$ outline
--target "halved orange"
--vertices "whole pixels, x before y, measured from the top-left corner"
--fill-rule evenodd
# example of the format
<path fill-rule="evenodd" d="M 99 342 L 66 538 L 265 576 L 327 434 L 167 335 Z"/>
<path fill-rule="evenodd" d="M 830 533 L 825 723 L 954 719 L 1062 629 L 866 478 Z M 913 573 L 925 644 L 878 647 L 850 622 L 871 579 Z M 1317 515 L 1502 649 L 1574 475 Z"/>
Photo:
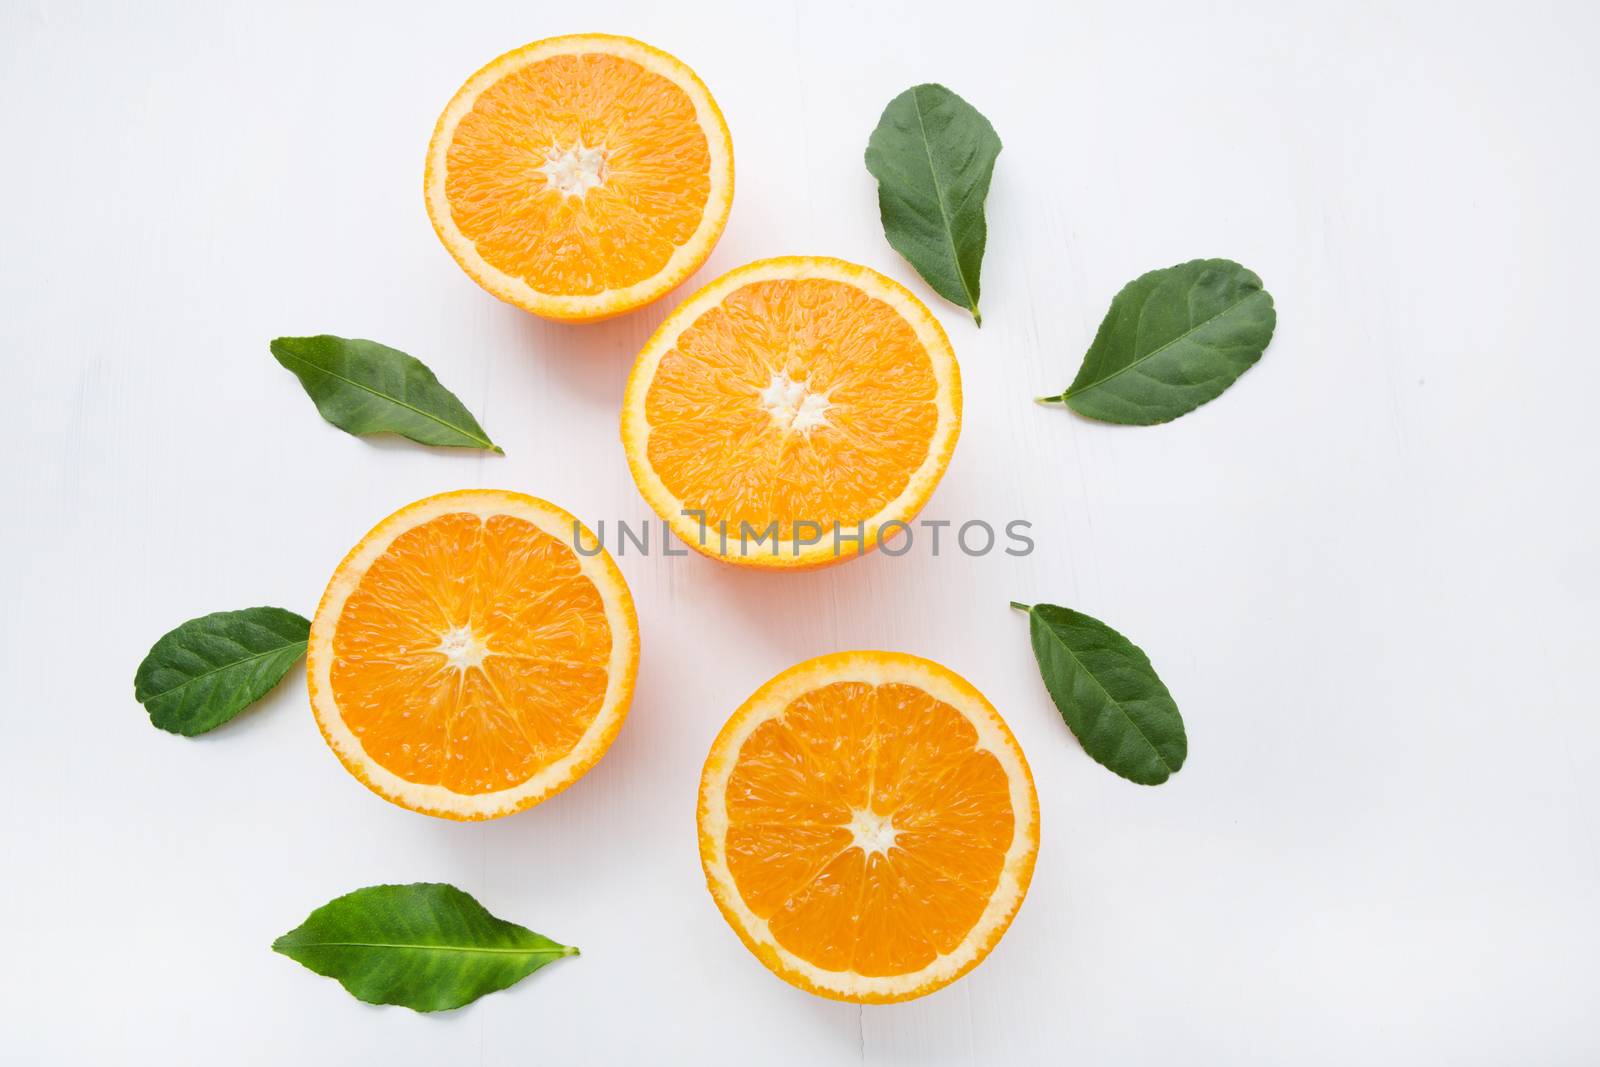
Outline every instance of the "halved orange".
<path fill-rule="evenodd" d="M 638 657 L 637 621 L 631 597 L 616 563 L 570 513 L 524 494 L 493 490 L 466 490 L 427 497 L 395 512 L 370 531 L 341 562 L 322 597 L 310 631 L 307 672 L 312 709 L 323 736 L 346 768 L 372 791 L 410 810 L 455 819 L 489 819 L 524 809 L 569 786 L 602 756 L 620 729 L 633 693 Z"/>
<path fill-rule="evenodd" d="M 680 60 L 633 39 L 596 33 L 543 39 L 501 56 L 470 77 L 442 112 L 430 141 L 425 176 L 426 202 L 436 233 L 463 269 L 490 293 L 533 313 L 555 319 L 581 321 L 614 316 L 652 301 L 685 280 L 706 259 L 727 222 L 733 194 L 733 149 L 726 123 L 704 83 Z"/>
<path fill-rule="evenodd" d="M 947 466 L 959 433 L 962 397 L 958 365 L 946 335 L 933 315 L 909 290 L 871 269 L 828 257 L 786 257 L 759 261 L 729 272 L 695 293 L 670 315 L 640 353 L 628 381 L 622 413 L 622 440 L 635 481 L 646 500 L 685 542 L 705 554 L 738 564 L 774 568 L 812 567 L 853 557 L 893 539 L 926 502 Z"/>
<path fill-rule="evenodd" d="M 1039 812 L 1033 781 L 1021 749 L 999 714 L 971 684 L 937 663 L 902 653 L 863 651 L 822 656 L 792 667 L 765 684 L 738 709 L 719 733 L 703 769 L 698 810 L 700 853 L 710 889 L 726 920 L 760 961 L 792 985 L 826 997 L 857 1002 L 900 1002 L 940 989 L 976 966 L 998 942 L 1020 905 L 1031 879 L 1039 840 Z"/>

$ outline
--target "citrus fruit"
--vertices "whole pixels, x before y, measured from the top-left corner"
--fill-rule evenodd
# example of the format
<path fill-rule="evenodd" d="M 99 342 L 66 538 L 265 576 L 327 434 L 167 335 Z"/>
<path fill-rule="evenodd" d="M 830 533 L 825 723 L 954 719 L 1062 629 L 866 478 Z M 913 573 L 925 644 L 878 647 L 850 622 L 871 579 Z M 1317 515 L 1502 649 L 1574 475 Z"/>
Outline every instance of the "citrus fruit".
<path fill-rule="evenodd" d="M 427 497 L 384 519 L 353 548 L 333 573 L 311 626 L 306 665 L 312 708 L 322 734 L 347 770 L 376 793 L 408 809 L 454 819 L 488 819 L 524 809 L 567 787 L 602 756 L 622 724 L 632 695 L 638 659 L 637 623 L 631 596 L 615 563 L 585 529 L 580 554 L 571 549 L 577 520 L 559 508 L 530 496 L 497 490 L 467 490 Z"/>
<path fill-rule="evenodd" d="M 703 769 L 698 810 L 700 852 L 709 887 L 725 918 L 760 961 L 788 982 L 818 995 L 857 1002 L 887 1002 L 915 998 L 947 985 L 982 961 L 1004 933 L 1028 889 L 1038 845 L 1039 812 L 1034 787 L 1022 750 L 998 713 L 971 684 L 937 663 L 902 653 L 863 651 L 822 656 L 794 666 L 766 683 L 737 710 L 718 735 Z"/>
<path fill-rule="evenodd" d="M 499 57 L 469 78 L 444 109 L 430 141 L 425 176 L 427 209 L 438 236 L 463 269 L 491 294 L 543 317 L 583 321 L 616 315 L 654 300 L 684 280 L 704 261 L 725 227 L 733 195 L 732 144 L 726 124 L 707 88 L 683 62 L 627 37 L 587 34 L 540 40 Z"/>
<path fill-rule="evenodd" d="M 929 310 L 905 287 L 868 268 L 831 258 L 788 257 L 752 262 L 717 279 L 684 301 L 662 324 L 638 357 L 625 390 L 621 433 L 630 468 L 644 498 L 687 544 L 708 555 L 738 564 L 774 568 L 819 566 L 858 555 L 896 537 L 927 500 L 947 466 L 961 426 L 961 391 L 958 367 L 947 337 Z"/>

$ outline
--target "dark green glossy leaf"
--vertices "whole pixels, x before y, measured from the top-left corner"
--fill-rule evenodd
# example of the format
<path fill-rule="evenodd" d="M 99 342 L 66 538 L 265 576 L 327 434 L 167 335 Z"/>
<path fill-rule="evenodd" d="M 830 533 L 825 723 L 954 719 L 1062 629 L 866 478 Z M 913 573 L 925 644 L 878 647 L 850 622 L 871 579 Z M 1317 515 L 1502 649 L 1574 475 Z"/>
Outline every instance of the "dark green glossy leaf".
<path fill-rule="evenodd" d="M 1085 417 L 1113 423 L 1149 425 L 1172 420 L 1217 397 L 1259 359 L 1273 336 L 1276 318 L 1273 301 L 1258 276 L 1233 261 L 1214 259 L 1192 261 L 1143 275 L 1117 293 L 1072 384 L 1062 394 L 1040 400 L 1063 403 Z"/>
<path fill-rule="evenodd" d="M 319 974 L 337 979 L 353 996 L 368 1003 L 401 1005 L 423 1013 L 452 1009 L 514 984 L 556 959 L 578 955 L 578 950 L 491 915 L 470 895 L 446 883 L 372 886 L 341 896 L 312 912 L 303 924 L 276 940 L 271 947 Z"/>
<path fill-rule="evenodd" d="M 271 341 L 271 352 L 281 365 L 294 372 L 326 421 L 356 436 L 390 431 L 422 444 L 483 449 L 503 454 L 452 392 L 445 388 L 426 365 L 408 354 L 372 341 L 324 335 L 309 337 L 284 337 Z"/>
<path fill-rule="evenodd" d="M 201 734 L 223 724 L 271 690 L 306 651 L 310 622 L 297 614 L 275 607 L 257 607 L 237 611 L 213 613 L 184 623 L 158 640 L 136 670 L 135 697 L 145 706 L 154 726 L 183 735 Z"/>
<path fill-rule="evenodd" d="M 1112 628 L 1079 612 L 1049 604 L 1025 605 L 1015 603 L 1011 606 L 1029 613 L 1031 642 L 1047 690 L 1067 724 L 1090 756 L 1120 776 L 1141 784 L 1158 785 L 1182 767 L 1187 754 L 1186 734 L 1177 706 L 1142 650 Z"/>
<path fill-rule="evenodd" d="M 971 311 L 979 325 L 979 276 L 986 243 L 986 223 L 983 208 L 1001 141 L 989 121 L 958 95 L 938 84 L 923 84 L 909 89 L 890 101 L 870 138 L 865 158 L 867 168 L 878 181 L 880 213 L 888 241 L 942 297 Z"/>

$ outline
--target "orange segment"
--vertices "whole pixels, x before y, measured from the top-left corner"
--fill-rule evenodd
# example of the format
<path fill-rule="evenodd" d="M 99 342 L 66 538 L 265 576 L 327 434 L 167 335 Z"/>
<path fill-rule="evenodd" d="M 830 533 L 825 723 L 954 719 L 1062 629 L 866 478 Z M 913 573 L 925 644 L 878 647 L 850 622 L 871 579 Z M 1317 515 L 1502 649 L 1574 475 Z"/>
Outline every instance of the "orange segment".
<path fill-rule="evenodd" d="M 387 518 L 353 549 L 333 576 L 312 626 L 307 662 L 313 709 L 325 737 L 346 767 L 370 788 L 401 806 L 453 818 L 485 818 L 520 810 L 569 785 L 604 753 L 626 712 L 637 661 L 637 626 L 626 587 L 610 555 L 581 556 L 569 546 L 575 521 L 566 513 L 533 497 L 477 489 L 427 498 Z"/>
<path fill-rule="evenodd" d="M 675 310 L 646 346 L 634 366 L 624 403 L 622 434 L 633 475 L 647 501 L 691 546 L 731 562 L 770 567 L 822 565 L 876 547 L 884 525 L 914 517 L 943 474 L 959 430 L 961 394 L 956 362 L 939 323 L 909 291 L 875 272 L 837 259 L 793 257 L 756 262 L 714 281 Z"/>
<path fill-rule="evenodd" d="M 715 741 L 703 772 L 698 816 L 702 860 L 713 897 L 748 947 L 784 980 L 822 996 L 862 1002 L 902 1000 L 932 992 L 976 966 L 1003 934 L 1027 889 L 1038 845 L 1038 805 L 1026 761 L 1004 721 L 972 685 L 936 663 L 899 653 L 853 652 L 821 657 L 793 667 L 766 684 L 734 714 Z"/>
<path fill-rule="evenodd" d="M 594 34 L 546 39 L 503 55 L 469 79 L 442 114 L 430 144 L 425 186 L 430 216 L 441 239 L 469 275 L 495 295 L 548 318 L 586 320 L 614 315 L 648 302 L 679 284 L 703 262 L 726 224 L 733 188 L 732 151 L 727 128 L 709 92 L 688 67 L 665 53 L 628 38 Z"/>

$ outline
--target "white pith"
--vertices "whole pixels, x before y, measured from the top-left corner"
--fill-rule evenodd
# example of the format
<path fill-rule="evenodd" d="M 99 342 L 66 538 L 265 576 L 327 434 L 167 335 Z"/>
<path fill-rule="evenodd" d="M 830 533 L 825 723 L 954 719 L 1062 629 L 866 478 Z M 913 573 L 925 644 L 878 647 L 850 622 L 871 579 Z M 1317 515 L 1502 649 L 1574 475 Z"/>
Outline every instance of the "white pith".
<path fill-rule="evenodd" d="M 809 392 L 804 381 L 792 381 L 786 372 L 773 372 L 768 386 L 759 392 L 761 406 L 781 429 L 807 433 L 818 427 L 829 425 L 826 414 L 831 405 L 826 394 Z"/>
<path fill-rule="evenodd" d="M 464 671 L 479 666 L 490 651 L 480 638 L 468 627 L 463 626 L 452 629 L 441 635 L 440 643 L 434 650 L 445 656 L 447 664 L 458 671 Z"/>
<path fill-rule="evenodd" d="M 930 991 L 954 979 L 990 949 L 989 941 L 1008 925 L 1022 900 L 1038 846 L 1037 799 L 1024 756 L 996 711 L 971 684 L 927 660 L 901 653 L 859 652 L 827 655 L 792 667 L 762 686 L 726 723 L 704 768 L 700 800 L 702 858 L 712 890 L 727 915 L 754 943 L 824 994 L 850 999 L 902 997 Z M 1007 775 L 1014 821 L 1013 835 L 998 883 L 982 915 L 956 949 L 913 973 L 874 977 L 820 968 L 779 945 L 768 924 L 748 908 L 729 869 L 725 845 L 728 830 L 727 785 L 744 743 L 760 725 L 780 715 L 798 696 L 841 680 L 876 685 L 899 683 L 915 686 L 965 715 L 978 734 L 977 747 L 994 755 Z"/>
<path fill-rule="evenodd" d="M 580 139 L 576 144 L 563 150 L 558 146 L 552 145 L 546 151 L 546 162 L 539 169 L 549 185 L 565 195 L 581 199 L 588 191 L 604 183 L 607 172 L 607 155 L 603 146 L 587 147 Z"/>
<path fill-rule="evenodd" d="M 331 747 L 349 769 L 359 768 L 366 784 L 385 798 L 416 810 L 470 819 L 491 818 L 515 811 L 569 784 L 592 765 L 627 713 L 638 656 L 637 622 L 629 592 L 610 554 L 603 550 L 592 556 L 574 553 L 581 574 L 591 581 L 599 593 L 612 637 L 607 688 L 599 710 L 571 751 L 525 780 L 500 791 L 463 795 L 443 786 L 410 782 L 372 760 L 340 713 L 332 690 L 333 639 L 343 607 L 374 561 L 386 553 L 396 537 L 417 526 L 447 514 L 471 514 L 484 519 L 503 514 L 527 521 L 560 543 L 570 546 L 576 520 L 568 512 L 536 498 L 496 491 L 463 490 L 420 500 L 385 519 L 346 557 L 324 594 L 311 628 L 307 657 L 307 675 L 313 712 Z M 586 549 L 599 544 L 593 532 L 582 526 L 581 539 Z M 462 641 L 457 653 L 471 655 L 470 644 Z M 440 652 L 449 655 L 443 647 L 449 635 L 441 634 Z"/>
<path fill-rule="evenodd" d="M 873 854 L 886 854 L 895 844 L 896 834 L 891 815 L 881 815 L 868 809 L 861 809 L 853 812 L 852 820 L 848 827 L 852 835 L 852 845 L 862 849 L 869 857 Z"/>
<path fill-rule="evenodd" d="M 741 287 L 764 281 L 822 279 L 852 285 L 892 308 L 910 325 L 929 358 L 938 389 L 936 401 L 937 421 L 925 458 L 900 494 L 863 522 L 864 545 L 876 546 L 884 523 L 909 520 L 934 488 L 955 446 L 959 430 L 961 399 L 959 367 L 944 331 L 927 307 L 902 285 L 869 268 L 831 257 L 784 257 L 753 262 L 722 275 L 688 298 L 665 320 L 643 349 L 628 380 L 623 404 L 622 431 L 631 470 L 643 497 L 686 545 L 703 551 L 698 506 L 676 497 L 649 463 L 650 424 L 644 404 L 662 359 L 675 348 L 682 333 Z M 834 556 L 831 536 L 798 552 L 774 557 L 784 566 L 806 566 L 852 558 L 850 553 Z M 719 558 L 738 564 L 749 560 L 731 555 Z"/>

